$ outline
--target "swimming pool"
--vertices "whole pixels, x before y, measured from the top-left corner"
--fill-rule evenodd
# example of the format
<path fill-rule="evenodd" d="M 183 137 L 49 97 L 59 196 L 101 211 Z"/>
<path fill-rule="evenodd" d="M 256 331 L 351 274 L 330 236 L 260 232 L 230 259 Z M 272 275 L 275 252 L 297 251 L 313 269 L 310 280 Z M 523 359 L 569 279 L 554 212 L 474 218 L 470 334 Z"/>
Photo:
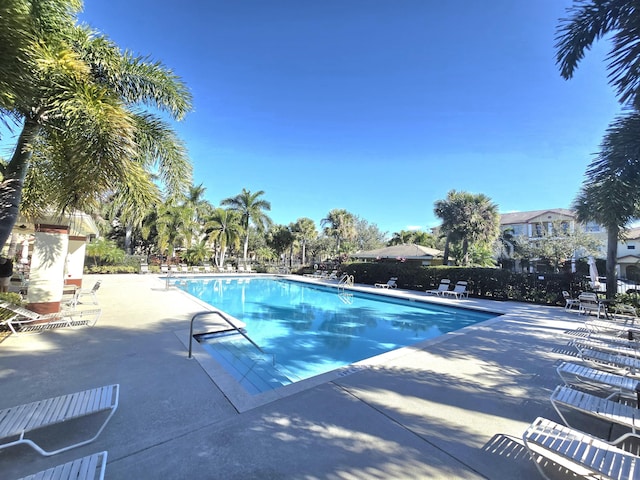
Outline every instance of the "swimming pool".
<path fill-rule="evenodd" d="M 245 323 L 247 336 L 260 347 L 261 351 L 236 332 L 200 337 L 199 342 L 251 395 L 309 378 L 401 347 L 412 345 L 497 316 L 497 314 L 392 298 L 385 296 L 348 290 L 343 292 L 333 287 L 268 277 L 218 278 L 181 278 L 175 285 Z"/>

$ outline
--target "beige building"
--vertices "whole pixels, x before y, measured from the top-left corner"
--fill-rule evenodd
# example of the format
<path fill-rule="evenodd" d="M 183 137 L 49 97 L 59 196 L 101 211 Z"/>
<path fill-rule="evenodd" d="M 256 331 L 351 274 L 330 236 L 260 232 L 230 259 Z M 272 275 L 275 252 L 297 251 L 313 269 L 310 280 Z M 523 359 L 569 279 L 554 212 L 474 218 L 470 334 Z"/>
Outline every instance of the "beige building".
<path fill-rule="evenodd" d="M 524 237 L 534 240 L 543 236 L 553 233 L 553 226 L 557 224 L 561 228 L 571 232 L 575 231 L 577 224 L 574 211 L 567 209 L 549 209 L 541 210 L 501 214 L 500 223 L 501 232 L 509 231 L 513 238 Z M 606 230 L 598 224 L 590 222 L 585 225 L 581 225 L 585 232 L 589 233 L 598 238 L 602 243 L 602 247 L 598 258 L 606 258 Z M 513 256 L 513 245 L 506 241 L 505 253 L 508 258 Z"/>

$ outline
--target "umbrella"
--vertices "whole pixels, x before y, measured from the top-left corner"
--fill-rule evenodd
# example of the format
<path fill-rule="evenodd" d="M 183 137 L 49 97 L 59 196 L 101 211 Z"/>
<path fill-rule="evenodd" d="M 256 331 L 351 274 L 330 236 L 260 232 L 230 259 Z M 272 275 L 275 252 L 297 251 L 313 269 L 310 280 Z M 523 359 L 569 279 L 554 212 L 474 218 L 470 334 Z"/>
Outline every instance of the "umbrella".
<path fill-rule="evenodd" d="M 589 256 L 588 260 L 589 268 L 589 274 L 591 281 L 591 287 L 595 290 L 599 289 L 600 287 L 599 277 L 596 262 L 593 256 Z"/>

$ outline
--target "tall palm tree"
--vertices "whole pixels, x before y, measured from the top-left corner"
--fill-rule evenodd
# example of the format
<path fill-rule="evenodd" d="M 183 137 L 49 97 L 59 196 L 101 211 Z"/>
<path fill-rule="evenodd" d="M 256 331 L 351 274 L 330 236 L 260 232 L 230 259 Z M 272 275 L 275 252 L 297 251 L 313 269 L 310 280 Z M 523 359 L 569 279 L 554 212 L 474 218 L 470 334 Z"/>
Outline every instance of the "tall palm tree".
<path fill-rule="evenodd" d="M 318 234 L 315 223 L 312 219 L 305 217 L 298 219 L 292 227 L 292 231 L 300 242 L 302 249 L 302 264 L 306 265 L 306 251 L 307 243 L 316 238 Z"/>
<path fill-rule="evenodd" d="M 579 220 L 583 222 L 591 220 L 603 225 L 607 230 L 607 255 L 606 272 L 607 282 L 606 288 L 609 299 L 614 296 L 617 288 L 616 283 L 617 247 L 618 240 L 623 236 L 625 226 L 632 220 L 640 217 L 640 193 L 638 189 L 640 182 L 640 112 L 619 117 L 609 128 L 603 140 L 599 155 L 590 165 L 586 173 L 586 179 L 573 205 Z"/>
<path fill-rule="evenodd" d="M 450 242 L 461 242 L 463 263 L 469 266 L 469 246 L 481 243 L 491 245 L 499 236 L 499 216 L 497 207 L 485 194 L 473 194 L 466 192 L 458 192 L 451 190 L 448 194 L 446 200 L 440 200 L 435 203 L 434 212 L 443 222 L 441 227 L 447 238 L 445 249 L 445 265 L 448 260 Z"/>
<path fill-rule="evenodd" d="M 608 58 L 609 77 L 622 104 L 633 107 L 634 111 L 613 121 L 604 137 L 600 153 L 587 170 L 587 178 L 574 203 L 580 221 L 593 220 L 607 227 L 607 296 L 612 297 L 616 290 L 615 268 L 617 261 L 617 242 L 628 221 L 637 217 L 640 200 L 638 185 L 640 149 L 638 143 L 640 136 L 640 122 L 638 118 L 640 106 L 640 10 L 636 0 L 594 0 L 580 3 L 569 9 L 571 17 L 561 20 L 556 43 L 557 59 L 562 76 L 567 79 L 572 77 L 585 53 L 596 40 L 610 34 L 612 46 Z"/>
<path fill-rule="evenodd" d="M 247 262 L 249 238 L 250 234 L 249 228 L 252 224 L 260 232 L 265 231 L 271 224 L 271 220 L 264 211 L 270 211 L 271 203 L 261 198 L 265 192 L 261 190 L 257 192 L 253 193 L 243 188 L 241 193 L 233 197 L 222 200 L 221 204 L 229 206 L 241 214 L 241 224 L 244 230 L 245 234 L 243 249 L 243 259 L 245 264 Z"/>
<path fill-rule="evenodd" d="M 216 263 L 220 268 L 224 267 L 225 256 L 227 247 L 232 246 L 238 248 L 240 244 L 240 240 L 243 229 L 241 223 L 241 218 L 238 212 L 229 209 L 215 208 L 204 225 L 206 238 L 212 240 L 218 244 L 220 252 L 219 258 L 216 256 Z"/>
<path fill-rule="evenodd" d="M 105 36 L 75 22 L 83 2 L 74 0 L 5 0 L 0 7 L 0 36 L 15 39 L 0 48 L 0 114 L 5 124 L 22 128 L 13 155 L 2 172 L 4 181 L 0 184 L 0 246 L 6 242 L 16 221 L 27 176 L 38 188 L 46 190 L 44 197 L 59 213 L 76 208 L 90 211 L 107 195 L 113 192 L 126 192 L 128 203 L 147 206 L 160 200 L 150 172 L 157 169 L 168 191 L 177 191 L 190 183 L 191 167 L 182 144 L 164 120 L 143 110 L 146 105 L 155 108 L 175 119 L 181 119 L 191 107 L 191 96 L 179 78 L 160 63 L 122 51 Z"/>
<path fill-rule="evenodd" d="M 608 65 L 610 81 L 615 88 L 621 103 L 633 105 L 636 109 L 640 109 L 640 43 L 639 39 L 640 25 L 640 11 L 637 0 L 585 0 L 574 2 L 573 6 L 568 9 L 569 17 L 560 20 L 556 39 L 557 61 L 562 76 L 566 79 L 572 78 L 580 62 L 595 41 L 609 34 L 611 39 L 611 48 L 608 58 Z"/>
<path fill-rule="evenodd" d="M 355 227 L 356 219 L 354 215 L 344 209 L 334 209 L 329 212 L 327 217 L 321 220 L 321 225 L 324 229 L 324 233 L 328 236 L 334 238 L 336 242 L 336 252 L 337 254 L 341 253 L 341 246 L 344 241 L 353 240 L 356 236 L 356 231 Z"/>
<path fill-rule="evenodd" d="M 162 253 L 166 252 L 169 259 L 175 257 L 175 248 L 183 244 L 185 236 L 185 226 L 189 224 L 189 210 L 183 206 L 170 201 L 162 205 L 158 210 L 158 215 L 156 221 L 156 226 L 158 237 L 158 244 L 159 248 Z"/>

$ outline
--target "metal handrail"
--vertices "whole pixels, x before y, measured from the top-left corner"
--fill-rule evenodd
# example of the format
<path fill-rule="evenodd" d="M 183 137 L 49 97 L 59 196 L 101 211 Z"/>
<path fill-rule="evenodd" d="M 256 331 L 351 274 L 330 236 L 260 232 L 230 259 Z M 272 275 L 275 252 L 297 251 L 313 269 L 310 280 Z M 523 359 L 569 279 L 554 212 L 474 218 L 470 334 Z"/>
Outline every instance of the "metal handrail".
<path fill-rule="evenodd" d="M 240 334 L 260 351 L 263 355 L 271 355 L 273 364 L 275 365 L 275 354 L 267 353 L 257 344 L 219 311 L 211 310 L 205 311 L 198 312 L 192 316 L 190 323 L 189 346 L 188 358 L 192 358 L 193 325 L 194 321 L 198 316 L 212 314 L 216 314 L 232 327 L 232 329 L 236 331 Z"/>

